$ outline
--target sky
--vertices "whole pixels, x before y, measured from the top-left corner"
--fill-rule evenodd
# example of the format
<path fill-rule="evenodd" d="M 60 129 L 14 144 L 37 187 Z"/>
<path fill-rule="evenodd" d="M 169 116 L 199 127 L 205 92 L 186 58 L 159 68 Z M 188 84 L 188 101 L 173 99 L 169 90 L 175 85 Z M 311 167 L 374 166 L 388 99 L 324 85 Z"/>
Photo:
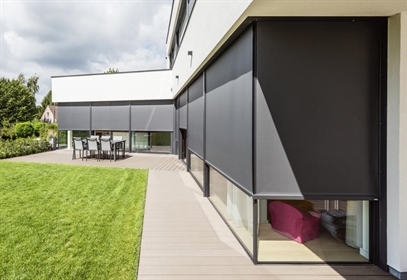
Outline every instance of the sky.
<path fill-rule="evenodd" d="M 171 8 L 172 0 L 125 0 L 93 1 L 67 0 L 63 1 L 17 0 L 0 0 L 1 41 L 0 46 L 0 77 L 15 78 L 22 72 L 27 79 L 33 75 L 39 76 L 40 91 L 36 96 L 38 105 L 51 88 L 51 76 L 56 76 L 93 73 L 102 73 L 110 68 L 117 68 L 120 72 L 129 71 L 160 69 L 166 68 L 166 58 L 165 44 Z"/>

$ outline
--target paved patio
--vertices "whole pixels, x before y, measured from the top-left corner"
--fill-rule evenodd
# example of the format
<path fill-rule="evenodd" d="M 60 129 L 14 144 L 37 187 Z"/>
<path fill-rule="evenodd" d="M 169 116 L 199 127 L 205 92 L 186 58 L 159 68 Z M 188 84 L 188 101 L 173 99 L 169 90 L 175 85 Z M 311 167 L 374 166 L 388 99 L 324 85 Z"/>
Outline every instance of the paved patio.
<path fill-rule="evenodd" d="M 79 159 L 71 160 L 71 150 L 62 150 L 10 159 L 10 161 L 43 162 L 54 163 L 137 168 L 150 168 L 148 183 L 140 258 L 138 280 L 148 280 L 189 279 L 193 280 L 220 279 L 224 280 L 259 279 L 279 279 L 283 280 L 316 279 L 344 279 L 353 280 L 360 279 L 365 280 L 396 279 L 389 274 L 372 265 L 356 265 L 352 266 L 336 265 L 253 265 L 249 257 L 208 200 L 202 196 L 202 192 L 190 175 L 185 170 L 185 166 L 174 155 L 132 154 L 127 157 L 116 162 L 90 160 L 86 162 Z"/>
<path fill-rule="evenodd" d="M 118 167 L 123 168 L 147 169 L 154 170 L 179 171 L 186 171 L 186 165 L 179 161 L 177 155 L 161 154 L 135 153 L 126 153 L 126 158 L 120 158 L 115 162 L 108 159 L 102 159 L 98 161 L 94 158 L 86 160 L 84 159 L 80 159 L 77 151 L 77 158 L 72 161 L 72 150 L 64 149 L 66 150 L 57 150 L 53 151 L 8 159 L 5 159 L 10 161 L 27 162 L 53 163 L 60 164 L 68 164 L 90 166 Z"/>

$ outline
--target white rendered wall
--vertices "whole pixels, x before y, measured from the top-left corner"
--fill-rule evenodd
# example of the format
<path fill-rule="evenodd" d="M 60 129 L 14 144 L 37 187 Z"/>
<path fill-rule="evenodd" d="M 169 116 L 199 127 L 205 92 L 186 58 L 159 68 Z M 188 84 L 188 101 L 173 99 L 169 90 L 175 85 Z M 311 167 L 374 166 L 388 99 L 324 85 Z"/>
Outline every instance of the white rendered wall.
<path fill-rule="evenodd" d="M 387 153 L 387 219 L 388 265 L 399 272 L 407 272 L 407 11 L 393 16 L 389 19 L 388 38 L 388 96 Z"/>
<path fill-rule="evenodd" d="M 354 0 L 348 1 L 326 0 L 319 1 L 309 0 L 287 0 L 281 1 L 249 0 L 226 0 L 222 1 L 204 0 L 197 0 L 190 19 L 175 62 L 173 68 L 172 82 L 173 86 L 173 95 L 176 96 L 183 90 L 183 88 L 205 64 L 247 17 L 273 16 L 277 17 L 282 16 L 292 17 L 305 16 L 390 16 L 407 10 L 407 0 L 376 0 L 364 1 Z M 179 0 L 175 0 L 171 19 L 167 50 L 167 54 L 170 47 L 171 40 L 174 30 L 176 12 L 179 8 Z M 188 57 L 188 51 L 193 51 L 193 55 Z M 178 79 L 174 78 L 178 75 Z"/>
<path fill-rule="evenodd" d="M 190 19 L 173 67 L 172 79 L 173 87 L 173 95 L 177 94 L 181 88 L 205 62 L 225 35 L 229 32 L 252 1 L 250 0 L 235 1 L 231 0 L 225 1 L 201 0 L 197 0 Z M 188 51 L 192 51 L 193 55 L 188 57 Z M 178 79 L 174 78 L 178 75 Z"/>
<path fill-rule="evenodd" d="M 171 70 L 160 70 L 158 71 L 130 72 L 124 73 L 102 74 L 73 76 L 57 77 L 52 77 L 53 102 L 63 102 L 116 101 L 139 100 L 148 100 L 171 99 L 173 95 L 171 91 Z"/>
<path fill-rule="evenodd" d="M 367 0 L 369 1 L 353 0 L 342 1 L 334 0 L 322 0 L 318 1 L 312 0 L 289 0 L 279 1 L 253 0 L 252 6 L 245 12 L 250 16 L 390 16 L 407 10 L 407 0 Z"/>

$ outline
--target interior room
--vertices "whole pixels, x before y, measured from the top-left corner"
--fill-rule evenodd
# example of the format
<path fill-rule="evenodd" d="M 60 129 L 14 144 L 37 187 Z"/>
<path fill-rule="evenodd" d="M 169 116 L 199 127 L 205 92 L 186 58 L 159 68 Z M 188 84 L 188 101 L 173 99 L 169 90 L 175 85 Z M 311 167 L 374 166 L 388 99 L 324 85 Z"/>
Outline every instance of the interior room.
<path fill-rule="evenodd" d="M 258 232 L 258 262 L 369 262 L 369 201 L 311 200 L 261 200 L 259 204 L 260 210 L 260 218 Z"/>

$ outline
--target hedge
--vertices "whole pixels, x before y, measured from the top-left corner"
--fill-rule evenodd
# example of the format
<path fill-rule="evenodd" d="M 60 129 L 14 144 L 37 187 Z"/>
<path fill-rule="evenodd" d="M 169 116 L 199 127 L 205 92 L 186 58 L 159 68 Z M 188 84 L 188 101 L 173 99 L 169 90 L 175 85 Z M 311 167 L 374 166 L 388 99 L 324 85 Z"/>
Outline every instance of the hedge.
<path fill-rule="evenodd" d="M 17 123 L 15 127 L 15 133 L 18 138 L 25 138 L 30 137 L 34 135 L 34 127 L 32 123 L 30 122 L 23 122 L 21 123 Z"/>
<path fill-rule="evenodd" d="M 44 152 L 50 150 L 50 145 L 47 141 L 31 139 L 27 138 L 27 139 L 20 138 L 15 140 L 0 140 L 0 159 L 9 158 Z"/>

